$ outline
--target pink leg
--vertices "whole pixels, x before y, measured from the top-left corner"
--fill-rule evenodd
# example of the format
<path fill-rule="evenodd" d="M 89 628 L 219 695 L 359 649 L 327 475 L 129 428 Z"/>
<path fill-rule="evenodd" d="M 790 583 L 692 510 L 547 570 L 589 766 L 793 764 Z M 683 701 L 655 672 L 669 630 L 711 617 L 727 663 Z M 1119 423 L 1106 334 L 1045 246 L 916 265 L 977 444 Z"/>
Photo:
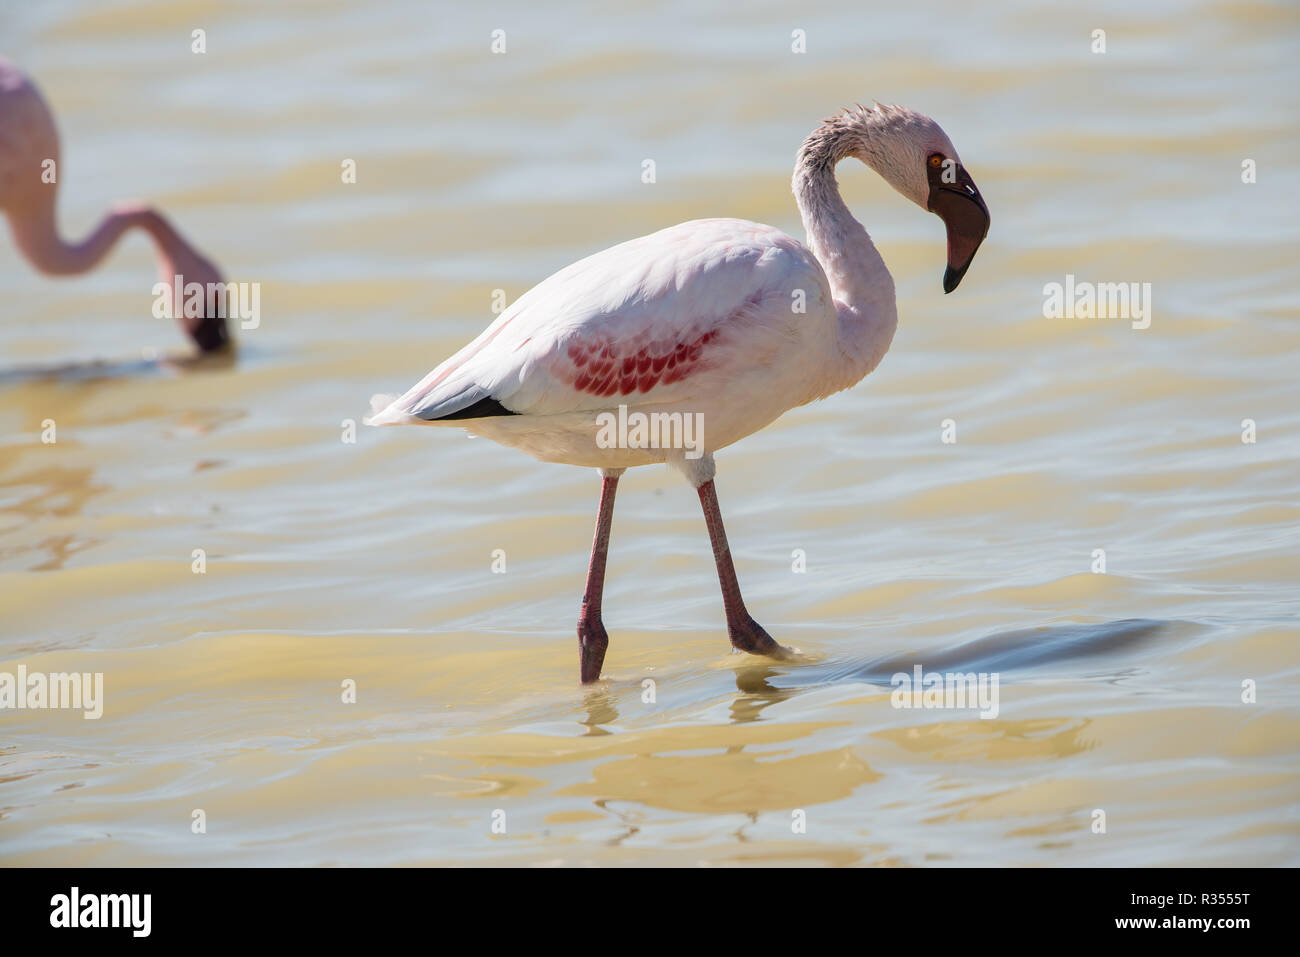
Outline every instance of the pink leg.
<path fill-rule="evenodd" d="M 594 682 L 599 678 L 608 644 L 608 637 L 601 618 L 602 597 L 614 502 L 620 471 L 603 477 L 597 521 L 585 590 L 577 627 L 580 653 L 580 680 L 584 683 Z"/>
<path fill-rule="evenodd" d="M 712 479 L 697 488 L 704 512 L 720 581 L 730 641 L 735 648 L 751 653 L 780 657 L 789 650 L 781 646 L 750 616 L 745 607 L 735 572 Z"/>

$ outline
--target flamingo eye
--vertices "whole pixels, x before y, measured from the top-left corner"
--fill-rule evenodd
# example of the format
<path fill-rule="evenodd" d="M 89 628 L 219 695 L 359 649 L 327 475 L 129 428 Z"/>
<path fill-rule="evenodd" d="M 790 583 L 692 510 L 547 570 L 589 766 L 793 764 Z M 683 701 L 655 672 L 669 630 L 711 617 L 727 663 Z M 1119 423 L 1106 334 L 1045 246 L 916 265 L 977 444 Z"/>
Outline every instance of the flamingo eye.
<path fill-rule="evenodd" d="M 940 167 L 944 160 L 943 154 L 935 152 L 928 157 L 928 163 L 930 167 L 936 169 Z"/>

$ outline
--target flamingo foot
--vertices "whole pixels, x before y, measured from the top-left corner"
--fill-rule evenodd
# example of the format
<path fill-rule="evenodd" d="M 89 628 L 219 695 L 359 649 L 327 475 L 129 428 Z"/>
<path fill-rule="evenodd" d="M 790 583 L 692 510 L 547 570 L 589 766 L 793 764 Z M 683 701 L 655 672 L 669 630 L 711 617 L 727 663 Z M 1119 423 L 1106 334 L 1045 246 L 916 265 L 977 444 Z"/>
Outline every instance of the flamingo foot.
<path fill-rule="evenodd" d="M 742 617 L 728 623 L 729 638 L 733 647 L 738 650 L 751 654 L 767 656 L 780 659 L 791 656 L 792 650 L 776 642 L 753 618 L 746 613 Z"/>
<path fill-rule="evenodd" d="M 584 608 L 584 614 L 580 616 L 577 628 L 580 658 L 580 679 L 583 684 L 589 684 L 599 679 L 608 644 L 608 635 L 599 616 L 586 614 Z"/>

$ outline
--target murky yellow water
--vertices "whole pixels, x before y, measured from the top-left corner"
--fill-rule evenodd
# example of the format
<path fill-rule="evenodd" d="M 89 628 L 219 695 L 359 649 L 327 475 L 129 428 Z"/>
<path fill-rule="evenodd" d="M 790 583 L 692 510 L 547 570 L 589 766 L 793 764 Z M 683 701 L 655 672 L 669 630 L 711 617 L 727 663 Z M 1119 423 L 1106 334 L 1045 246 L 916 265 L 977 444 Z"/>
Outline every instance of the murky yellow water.
<path fill-rule="evenodd" d="M 96 722 L 69 711 L 0 711 L 0 860 L 7 864 L 763 863 L 1250 864 L 1300 861 L 1297 390 L 1297 7 L 1285 2 L 1056 5 L 746 5 L 746 15 L 679 6 L 297 4 L 269 7 L 167 2 L 4 5 L 0 40 L 40 81 L 63 127 L 63 225 L 80 236 L 112 200 L 137 194 L 160 202 L 232 278 L 262 283 L 262 318 L 234 361 L 184 369 L 141 360 L 142 349 L 179 352 L 179 332 L 148 314 L 153 267 L 147 242 L 134 236 L 95 275 L 59 283 L 29 274 L 5 235 L 0 246 L 0 670 L 104 672 L 105 714 Z M 719 457 L 719 491 L 750 610 L 806 660 L 782 665 L 729 654 L 707 541 L 693 492 L 666 468 L 630 471 L 620 490 L 605 606 L 612 644 L 601 689 L 577 687 L 574 628 L 599 484 L 594 472 L 548 465 L 452 431 L 371 429 L 341 440 L 374 391 L 401 391 L 488 322 L 494 288 L 514 297 L 558 267 L 602 247 L 683 219 L 727 214 L 802 232 L 787 184 L 795 147 L 836 106 L 873 97 L 930 112 L 945 126 L 989 201 L 994 229 L 959 291 L 942 296 L 943 230 L 860 167 L 840 173 L 848 203 L 874 234 L 898 282 L 901 322 L 891 355 L 857 389 L 795 412 Z M 891 708 L 889 676 L 913 666 L 1000 674 L 1000 714 Z M 1043 318 L 1043 285 L 1066 278 L 1152 284 L 1153 322 Z M 189 52 L 192 28 L 207 29 L 207 54 Z M 339 182 L 343 159 L 357 160 L 358 183 Z M 806 30 L 808 53 L 791 54 L 791 30 Z M 507 54 L 488 52 L 495 28 L 506 30 Z M 1093 29 L 1107 30 L 1107 53 L 1090 53 Z M 657 183 L 640 182 L 644 158 L 656 160 Z"/>

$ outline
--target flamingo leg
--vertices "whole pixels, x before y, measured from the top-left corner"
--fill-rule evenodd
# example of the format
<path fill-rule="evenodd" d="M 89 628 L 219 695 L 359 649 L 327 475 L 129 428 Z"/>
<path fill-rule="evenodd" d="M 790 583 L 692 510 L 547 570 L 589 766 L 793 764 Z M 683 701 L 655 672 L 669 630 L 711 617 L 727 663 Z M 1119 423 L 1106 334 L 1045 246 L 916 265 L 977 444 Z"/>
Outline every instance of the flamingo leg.
<path fill-rule="evenodd" d="M 594 682 L 599 678 L 608 645 L 608 637 L 601 618 L 602 599 L 609 539 L 612 523 L 613 509 L 620 471 L 604 472 L 596 526 L 585 589 L 577 628 L 580 658 L 580 679 L 582 683 Z"/>
<path fill-rule="evenodd" d="M 780 657 L 789 650 L 778 644 L 749 614 L 745 606 L 736 575 L 717 499 L 714 483 L 711 479 L 698 487 L 698 492 L 703 509 L 718 571 L 730 641 L 736 649 L 750 653 Z"/>

